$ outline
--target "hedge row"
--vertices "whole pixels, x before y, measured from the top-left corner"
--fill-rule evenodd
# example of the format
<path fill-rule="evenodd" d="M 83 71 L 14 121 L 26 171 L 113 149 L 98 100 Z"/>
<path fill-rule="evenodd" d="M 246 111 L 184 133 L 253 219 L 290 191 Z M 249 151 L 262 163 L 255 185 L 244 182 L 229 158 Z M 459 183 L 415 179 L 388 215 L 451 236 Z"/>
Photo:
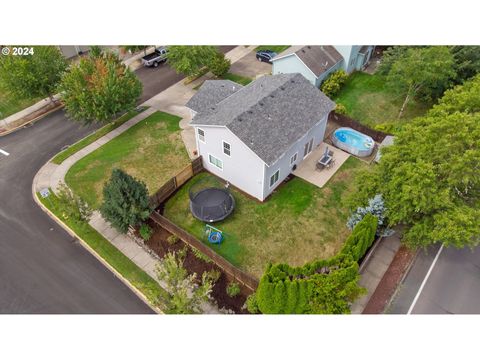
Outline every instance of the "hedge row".
<path fill-rule="evenodd" d="M 255 295 L 259 310 L 265 314 L 296 314 L 313 313 L 328 314 L 349 312 L 349 303 L 365 291 L 358 286 L 359 275 L 357 262 L 365 253 L 374 240 L 377 224 L 377 219 L 369 214 L 357 224 L 338 255 L 325 260 L 317 260 L 300 267 L 292 267 L 286 264 L 269 265 L 261 279 Z"/>

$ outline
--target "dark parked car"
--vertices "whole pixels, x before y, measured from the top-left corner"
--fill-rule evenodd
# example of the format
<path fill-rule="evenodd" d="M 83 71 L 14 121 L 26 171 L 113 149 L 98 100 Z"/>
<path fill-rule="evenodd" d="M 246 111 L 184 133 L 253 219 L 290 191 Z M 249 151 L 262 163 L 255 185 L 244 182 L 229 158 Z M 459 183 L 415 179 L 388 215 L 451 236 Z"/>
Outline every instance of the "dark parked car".
<path fill-rule="evenodd" d="M 256 52 L 256 57 L 259 61 L 271 63 L 273 58 L 277 55 L 277 53 L 273 51 L 269 50 L 262 50 Z"/>

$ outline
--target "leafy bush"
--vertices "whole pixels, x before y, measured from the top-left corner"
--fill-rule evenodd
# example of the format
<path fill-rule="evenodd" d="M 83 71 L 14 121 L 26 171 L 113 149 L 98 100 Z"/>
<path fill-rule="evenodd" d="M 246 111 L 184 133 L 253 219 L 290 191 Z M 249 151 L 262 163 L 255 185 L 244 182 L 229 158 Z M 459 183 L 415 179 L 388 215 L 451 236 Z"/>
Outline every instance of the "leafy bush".
<path fill-rule="evenodd" d="M 331 74 L 322 84 L 320 88 L 323 93 L 329 97 L 334 97 L 340 90 L 342 86 L 348 78 L 348 77 L 347 73 L 343 70 L 338 70 Z"/>
<path fill-rule="evenodd" d="M 212 282 L 209 278 L 207 273 L 204 273 L 200 284 L 198 284 L 195 273 L 189 275 L 183 265 L 186 253 L 186 251 L 168 253 L 157 266 L 156 270 L 158 278 L 166 283 L 166 288 L 168 295 L 165 299 L 163 298 L 165 312 L 175 314 L 192 314 L 201 313 L 201 304 L 209 299 L 212 288 Z"/>
<path fill-rule="evenodd" d="M 376 231 L 379 219 L 371 213 L 367 213 L 355 226 L 352 232 L 347 239 L 341 251 L 342 254 L 350 255 L 355 261 L 359 261 L 365 254 L 372 244 L 375 238 Z"/>
<path fill-rule="evenodd" d="M 353 229 L 367 214 L 371 214 L 375 216 L 378 220 L 378 225 L 381 226 L 384 224 L 386 208 L 384 202 L 383 198 L 381 194 L 376 194 L 373 198 L 369 199 L 368 205 L 365 207 L 358 207 L 354 213 L 350 216 L 347 222 L 347 226 L 349 229 Z"/>
<path fill-rule="evenodd" d="M 212 59 L 208 65 L 209 70 L 217 77 L 221 77 L 226 74 L 229 70 L 231 65 L 231 61 L 225 57 L 224 53 L 218 52 Z"/>
<path fill-rule="evenodd" d="M 140 228 L 139 231 L 141 237 L 146 241 L 148 241 L 151 237 L 153 233 L 153 231 L 151 227 L 147 224 L 143 223 Z"/>
<path fill-rule="evenodd" d="M 230 282 L 227 286 L 226 291 L 227 293 L 230 297 L 234 297 L 241 293 L 240 285 L 236 282 Z"/>
<path fill-rule="evenodd" d="M 177 236 L 172 234 L 173 235 L 171 235 L 167 238 L 167 242 L 171 245 L 173 245 L 177 243 L 179 239 Z"/>
<path fill-rule="evenodd" d="M 145 219 L 150 215 L 150 211 L 148 191 L 145 184 L 119 169 L 113 169 L 110 180 L 105 185 L 103 190 L 104 200 L 100 210 L 103 217 L 112 223 L 114 227 L 123 233 L 127 232 L 129 226 L 134 226 Z"/>
<path fill-rule="evenodd" d="M 196 258 L 201 260 L 207 263 L 212 263 L 212 260 L 206 255 L 199 250 L 193 247 L 191 247 L 191 250 L 194 255 Z"/>
<path fill-rule="evenodd" d="M 260 312 L 256 298 L 256 294 L 252 294 L 248 296 L 244 305 L 244 306 L 248 311 L 248 312 L 252 314 L 256 314 L 260 313 Z"/>
<path fill-rule="evenodd" d="M 63 182 L 59 184 L 57 199 L 58 197 L 58 205 L 64 219 L 71 219 L 77 222 L 88 222 L 92 214 L 92 210 L 85 201 L 77 195 L 73 193 L 71 189 L 67 187 Z"/>
<path fill-rule="evenodd" d="M 346 108 L 343 104 L 339 103 L 336 103 L 336 106 L 334 111 L 336 112 L 334 113 L 341 114 L 345 114 L 347 113 L 347 109 Z"/>
<path fill-rule="evenodd" d="M 217 282 L 221 276 L 221 272 L 219 270 L 213 269 L 204 273 L 205 275 L 212 283 L 213 284 Z"/>

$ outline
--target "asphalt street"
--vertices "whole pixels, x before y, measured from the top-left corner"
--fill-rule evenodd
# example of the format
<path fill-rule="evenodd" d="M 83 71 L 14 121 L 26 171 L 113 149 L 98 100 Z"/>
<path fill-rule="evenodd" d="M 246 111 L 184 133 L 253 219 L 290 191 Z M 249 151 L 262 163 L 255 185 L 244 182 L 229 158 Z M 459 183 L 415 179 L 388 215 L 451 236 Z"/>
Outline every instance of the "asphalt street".
<path fill-rule="evenodd" d="M 461 250 L 453 248 L 444 248 L 438 257 L 437 261 L 433 264 L 440 246 L 431 247 L 428 252 L 421 252 L 417 258 L 408 274 L 398 290 L 397 294 L 387 312 L 395 314 L 407 314 L 418 293 L 417 299 L 410 314 L 480 314 L 480 248 L 472 250 L 466 248 Z M 424 282 L 423 289 L 419 290 Z M 430 268 L 430 274 L 426 280 Z"/>
<path fill-rule="evenodd" d="M 40 167 L 65 146 L 75 142 L 93 131 L 94 127 L 83 127 L 76 123 L 67 119 L 62 109 L 50 114 L 33 125 L 0 138 L 0 313 L 86 313 L 90 314 L 123 313 L 152 313 L 151 309 L 138 298 L 134 293 L 51 219 L 37 206 L 32 197 L 31 189 L 33 178 Z M 156 68 L 141 68 L 136 72 L 145 87 L 140 103 L 160 92 L 182 79 L 166 64 Z M 227 52 L 234 46 L 221 46 L 221 51 Z"/>

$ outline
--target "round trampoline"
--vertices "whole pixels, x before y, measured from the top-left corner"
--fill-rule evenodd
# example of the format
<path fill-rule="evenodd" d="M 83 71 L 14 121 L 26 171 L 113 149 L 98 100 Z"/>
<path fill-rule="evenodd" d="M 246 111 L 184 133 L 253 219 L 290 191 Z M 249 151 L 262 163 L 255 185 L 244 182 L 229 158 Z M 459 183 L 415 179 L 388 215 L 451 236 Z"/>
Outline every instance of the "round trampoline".
<path fill-rule="evenodd" d="M 213 222 L 217 222 L 223 220 L 231 214 L 235 206 L 235 202 L 233 197 L 227 189 L 212 187 L 207 187 L 197 190 L 198 187 L 192 186 L 189 191 L 190 203 L 190 209 L 194 217 L 204 222 L 212 223 Z"/>

